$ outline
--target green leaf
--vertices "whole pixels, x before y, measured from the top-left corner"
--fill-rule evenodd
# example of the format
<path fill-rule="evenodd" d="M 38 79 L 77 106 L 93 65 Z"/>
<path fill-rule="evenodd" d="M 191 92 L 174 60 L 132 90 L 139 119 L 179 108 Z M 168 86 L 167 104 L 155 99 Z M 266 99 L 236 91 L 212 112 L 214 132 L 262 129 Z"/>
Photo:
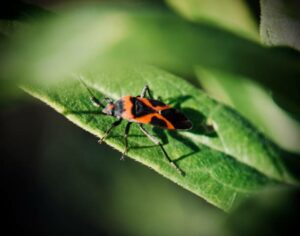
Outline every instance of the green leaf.
<path fill-rule="evenodd" d="M 182 15 L 188 19 L 195 22 L 209 22 L 227 30 L 231 31 L 240 35 L 256 41 L 259 41 L 258 27 L 247 5 L 244 0 L 221 0 L 217 1 L 205 0 L 166 0 L 167 3 Z"/>
<path fill-rule="evenodd" d="M 128 155 L 134 159 L 152 168 L 164 176 L 202 197 L 213 204 L 225 210 L 229 210 L 243 198 L 249 194 L 277 181 L 288 182 L 294 182 L 286 169 L 275 147 L 259 133 L 246 121 L 235 112 L 227 107 L 213 100 L 183 80 L 163 71 L 150 66 L 140 66 L 108 69 L 100 67 L 96 63 L 80 74 L 99 98 L 107 96 L 117 99 L 127 94 L 135 95 L 139 94 L 144 85 L 148 84 L 152 90 L 155 97 L 161 96 L 164 101 L 172 101 L 180 104 L 180 109 L 192 120 L 194 127 L 191 131 L 181 132 L 168 132 L 156 129 L 152 132 L 156 133 L 164 142 L 167 152 L 187 175 L 183 177 L 174 170 L 165 159 L 160 149 L 145 137 L 141 137 L 141 133 L 137 127 L 133 127 L 130 133 L 130 149 Z M 116 118 L 99 115 L 91 103 L 88 92 L 74 77 L 61 81 L 58 85 L 36 86 L 25 88 L 29 93 L 47 103 L 74 123 L 98 137 L 102 137 L 105 131 Z M 124 124 L 120 127 L 116 128 L 106 142 L 113 147 L 120 151 L 124 151 Z M 211 121 L 215 130 L 214 135 L 205 132 L 203 128 L 205 124 L 205 119 Z"/>
<path fill-rule="evenodd" d="M 260 0 L 261 8 L 261 17 L 260 32 L 262 40 L 268 45 L 274 45 L 289 46 L 295 49 L 300 50 L 300 4 L 298 0 L 291 0 L 287 1 L 279 0 Z"/>
<path fill-rule="evenodd" d="M 203 68 L 198 67 L 196 71 L 197 77 L 203 87 L 213 96 L 217 99 L 231 106 L 236 109 L 253 123 L 257 127 L 280 146 L 290 151 L 296 152 L 300 152 L 299 142 L 300 138 L 300 124 L 276 104 L 268 92 L 256 83 L 245 77 L 237 74 L 233 74 L 217 71 L 211 68 Z"/>

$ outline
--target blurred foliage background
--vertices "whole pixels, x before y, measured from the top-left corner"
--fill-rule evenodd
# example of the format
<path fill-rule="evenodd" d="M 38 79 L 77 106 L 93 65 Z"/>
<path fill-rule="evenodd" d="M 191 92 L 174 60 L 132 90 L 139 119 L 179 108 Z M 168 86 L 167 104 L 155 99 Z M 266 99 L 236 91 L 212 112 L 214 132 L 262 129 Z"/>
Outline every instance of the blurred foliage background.
<path fill-rule="evenodd" d="M 8 72 L 24 73 L 34 68 L 25 68 L 23 61 L 10 61 L 11 53 L 1 55 L 1 126 L 1 170 L 3 233 L 7 228 L 11 232 L 38 235 L 247 235 L 281 235 L 289 229 L 295 228 L 295 235 L 300 232 L 295 226 L 299 206 L 299 190 L 295 188 L 270 189 L 252 197 L 229 215 L 210 205 L 200 198 L 168 181 L 147 168 L 130 160 L 119 162 L 120 154 L 105 145 L 99 145 L 94 137 L 78 128 L 50 109 L 19 91 L 7 76 Z M 120 57 L 127 57 L 133 51 L 135 55 L 148 54 L 144 59 L 185 77 L 196 86 L 205 89 L 211 96 L 233 107 L 250 120 L 260 130 L 283 149 L 298 174 L 298 155 L 300 151 L 299 100 L 299 45 L 297 40 L 299 12 L 293 11 L 300 6 L 291 0 L 287 9 L 295 9 L 290 11 L 283 7 L 282 1 L 229 1 L 181 0 L 153 1 L 132 0 L 92 1 L 61 1 L 34 0 L 30 1 L 5 1 L 1 7 L 0 50 L 7 53 L 12 35 L 25 25 L 36 24 L 35 19 L 41 20 L 58 15 L 70 8 L 76 10 L 91 4 L 100 8 L 108 3 L 123 10 L 137 7 L 144 9 L 148 26 L 153 27 L 141 37 L 126 40 L 115 49 Z M 147 9 L 175 12 L 180 20 L 192 22 L 192 26 L 179 32 L 177 40 L 176 33 L 177 25 L 167 25 L 160 29 L 147 18 Z M 276 10 L 277 14 L 289 15 L 281 27 L 271 27 L 279 24 L 271 13 Z M 185 46 L 194 47 L 199 43 L 192 56 L 186 56 Z M 200 25 L 202 30 L 199 34 L 192 31 Z M 266 48 L 262 43 L 280 47 Z M 144 26 L 137 23 L 137 27 L 140 31 Z M 33 50 L 29 47 L 27 54 Z M 17 49 L 12 53 L 19 54 Z M 46 51 L 40 57 L 47 55 Z M 189 37 L 185 38 L 185 32 Z M 151 38 L 146 37 L 153 34 Z"/>

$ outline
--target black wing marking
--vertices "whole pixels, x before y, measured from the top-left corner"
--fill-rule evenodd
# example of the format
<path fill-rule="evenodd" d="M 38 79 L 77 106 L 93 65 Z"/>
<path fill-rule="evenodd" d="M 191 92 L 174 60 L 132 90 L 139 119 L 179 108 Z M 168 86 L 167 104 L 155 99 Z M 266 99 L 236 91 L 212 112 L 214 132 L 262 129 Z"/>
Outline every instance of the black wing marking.
<path fill-rule="evenodd" d="M 148 99 L 148 100 L 153 107 L 159 106 L 163 106 L 161 107 L 166 106 L 166 104 L 158 100 L 150 99 Z"/>
<path fill-rule="evenodd" d="M 185 130 L 187 129 L 191 129 L 193 125 L 192 124 L 190 120 L 181 112 L 178 110 L 174 108 L 169 108 L 171 109 L 166 109 L 161 111 L 161 115 L 169 121 L 175 128 L 176 129 L 181 129 Z"/>
<path fill-rule="evenodd" d="M 155 116 L 154 115 L 151 119 L 150 124 L 152 124 L 152 125 L 164 128 L 167 128 L 168 126 L 166 122 L 162 119 L 159 118 Z"/>
<path fill-rule="evenodd" d="M 154 112 L 154 110 L 147 106 L 142 102 L 136 98 L 135 97 L 131 97 L 130 99 L 133 104 L 132 111 L 132 115 L 133 113 L 134 117 L 139 117 L 144 116 L 150 114 Z"/>

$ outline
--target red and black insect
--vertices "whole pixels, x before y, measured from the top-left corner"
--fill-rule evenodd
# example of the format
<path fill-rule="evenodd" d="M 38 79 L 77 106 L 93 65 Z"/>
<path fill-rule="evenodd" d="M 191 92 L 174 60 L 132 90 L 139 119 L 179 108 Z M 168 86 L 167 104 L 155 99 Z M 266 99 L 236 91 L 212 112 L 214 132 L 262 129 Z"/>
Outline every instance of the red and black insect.
<path fill-rule="evenodd" d="M 104 139 L 108 136 L 112 129 L 120 124 L 124 120 L 128 121 L 125 130 L 124 138 L 125 140 L 125 149 L 121 158 L 123 160 L 128 150 L 128 136 L 131 124 L 133 123 L 137 123 L 142 132 L 154 143 L 160 147 L 164 155 L 169 162 L 182 176 L 184 173 L 171 159 L 168 155 L 161 142 L 144 128 L 143 124 L 151 124 L 151 125 L 170 130 L 187 130 L 192 128 L 192 123 L 182 112 L 158 100 L 153 99 L 149 87 L 146 85 L 139 96 L 124 96 L 115 101 L 107 97 L 103 99 L 107 104 L 106 106 L 96 98 L 88 86 L 80 79 L 85 87 L 86 87 L 91 97 L 91 100 L 94 105 L 103 109 L 102 114 L 113 116 L 118 119 L 114 122 L 113 122 L 110 128 L 108 128 L 104 135 L 98 142 L 102 143 Z M 146 98 L 146 93 L 149 97 Z"/>

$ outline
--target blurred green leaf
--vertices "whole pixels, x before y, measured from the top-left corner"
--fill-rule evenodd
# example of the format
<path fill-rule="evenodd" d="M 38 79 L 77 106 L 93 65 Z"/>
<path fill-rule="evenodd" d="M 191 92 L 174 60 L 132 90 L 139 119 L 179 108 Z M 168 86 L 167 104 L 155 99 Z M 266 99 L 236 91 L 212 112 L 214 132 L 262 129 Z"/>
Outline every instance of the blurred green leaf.
<path fill-rule="evenodd" d="M 260 33 L 263 40 L 267 45 L 278 45 L 289 46 L 298 50 L 300 50 L 300 2 L 297 0 L 260 0 L 261 8 L 261 16 Z"/>
<path fill-rule="evenodd" d="M 298 122 L 291 117 L 274 102 L 270 94 L 267 93 L 262 87 L 245 77 L 239 75 L 226 73 L 215 70 L 211 68 L 203 68 L 197 67 L 197 73 L 198 79 L 206 90 L 217 99 L 235 108 L 251 121 L 258 128 L 283 148 L 295 152 L 300 152 L 299 139 L 300 141 L 300 126 Z"/>
<path fill-rule="evenodd" d="M 258 27 L 247 5 L 244 0 L 184 0 L 186 1 L 178 0 L 166 0 L 167 3 L 182 15 L 188 19 L 197 22 L 209 22 L 217 25 L 220 27 L 233 32 L 250 39 L 258 41 L 259 40 Z"/>
<path fill-rule="evenodd" d="M 32 29 L 26 34 L 20 34 L 1 56 L 5 58 L 2 63 L 1 73 L 6 77 L 20 78 L 19 73 L 28 74 L 31 79 L 43 79 L 47 80 L 62 77 L 81 68 L 90 61 L 98 57 L 100 62 L 124 60 L 150 63 L 182 76 L 191 78 L 195 76 L 194 69 L 196 65 L 215 68 L 218 70 L 251 78 L 271 90 L 276 97 L 285 98 L 284 108 L 291 108 L 300 118 L 300 111 L 297 101 L 300 100 L 298 89 L 298 78 L 300 74 L 300 55 L 284 49 L 269 49 L 244 38 L 240 38 L 233 34 L 207 24 L 190 24 L 172 14 L 165 9 L 150 7 L 146 8 L 130 6 L 119 9 L 115 7 L 90 7 L 74 10 L 55 19 L 39 22 L 38 26 Z M 32 37 L 36 34 L 40 37 Z"/>
<path fill-rule="evenodd" d="M 14 34 L 17 29 L 24 27 L 24 23 L 20 22 L 22 21 L 10 20 L 0 20 L 0 31 L 3 36 L 3 37 L 7 38 L 12 36 L 12 34 Z M 0 43 L 3 44 L 3 42 Z"/>
<path fill-rule="evenodd" d="M 134 159 L 152 168 L 164 176 L 202 197 L 211 203 L 227 211 L 242 198 L 266 185 L 274 183 L 274 179 L 284 182 L 294 182 L 284 165 L 276 148 L 265 138 L 259 133 L 245 120 L 232 110 L 225 106 L 216 102 L 183 80 L 161 70 L 148 66 L 123 67 L 119 68 L 114 67 L 105 69 L 97 63 L 92 63 L 81 75 L 100 98 L 106 95 L 115 99 L 127 94 L 138 95 L 145 83 L 151 87 L 155 97 L 160 96 L 165 100 L 173 101 L 179 104 L 182 111 L 192 120 L 194 127 L 191 131 L 181 132 L 166 132 L 159 130 L 154 130 L 163 141 L 166 149 L 169 154 L 186 174 L 184 177 L 178 174 L 165 159 L 159 148 L 146 138 L 141 136 L 141 132 L 137 127 L 133 127 L 130 134 L 130 149 L 128 155 Z M 89 100 L 89 94 L 77 79 L 73 77 L 62 81 L 56 85 L 46 86 L 41 85 L 25 88 L 29 93 L 45 102 L 79 126 L 97 136 L 102 137 L 105 131 L 116 118 L 99 115 Z M 124 151 L 124 143 L 123 136 L 125 124 L 114 130 L 107 143 L 120 151 Z M 210 120 L 215 130 L 214 135 L 205 132 L 203 128 L 206 124 L 205 120 Z"/>

